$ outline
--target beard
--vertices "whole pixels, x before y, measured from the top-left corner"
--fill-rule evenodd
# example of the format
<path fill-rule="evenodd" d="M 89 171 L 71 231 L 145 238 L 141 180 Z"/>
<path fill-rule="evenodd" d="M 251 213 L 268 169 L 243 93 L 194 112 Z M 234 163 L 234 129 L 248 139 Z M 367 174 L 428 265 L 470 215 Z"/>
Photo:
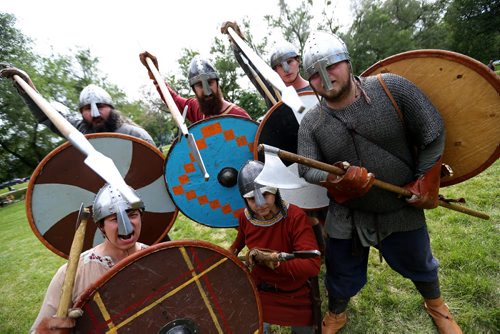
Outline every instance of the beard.
<path fill-rule="evenodd" d="M 331 90 L 326 92 L 324 96 L 324 98 L 328 101 L 334 102 L 342 99 L 343 98 L 348 96 L 351 91 L 352 87 L 352 81 L 350 77 L 348 81 L 337 90 Z"/>
<path fill-rule="evenodd" d="M 207 97 L 208 96 L 202 96 L 201 98 L 197 96 L 197 100 L 199 104 L 200 108 L 200 111 L 206 116 L 212 116 L 219 115 L 221 112 L 222 107 L 223 103 L 223 100 L 219 90 L 213 94 Z"/>
<path fill-rule="evenodd" d="M 97 124 L 90 123 L 89 126 L 92 130 L 93 133 L 110 132 L 115 132 L 118 128 L 119 127 L 121 122 L 121 118 L 119 114 L 113 109 L 109 114 L 108 118 L 102 122 L 101 122 Z"/>

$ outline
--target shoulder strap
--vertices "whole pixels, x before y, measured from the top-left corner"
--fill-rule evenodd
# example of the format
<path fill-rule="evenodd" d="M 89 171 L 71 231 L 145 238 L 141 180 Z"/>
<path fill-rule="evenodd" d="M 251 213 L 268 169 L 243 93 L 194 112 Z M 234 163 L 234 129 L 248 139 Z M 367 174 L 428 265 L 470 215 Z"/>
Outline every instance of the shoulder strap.
<path fill-rule="evenodd" d="M 234 104 L 232 103 L 220 114 L 223 115 L 228 114 L 232 109 L 234 106 Z"/>
<path fill-rule="evenodd" d="M 381 74 L 380 73 L 376 75 L 385 92 L 391 101 L 397 112 L 399 117 L 403 124 L 403 126 L 405 125 L 403 116 L 401 111 L 398 105 L 390 91 L 384 81 Z"/>

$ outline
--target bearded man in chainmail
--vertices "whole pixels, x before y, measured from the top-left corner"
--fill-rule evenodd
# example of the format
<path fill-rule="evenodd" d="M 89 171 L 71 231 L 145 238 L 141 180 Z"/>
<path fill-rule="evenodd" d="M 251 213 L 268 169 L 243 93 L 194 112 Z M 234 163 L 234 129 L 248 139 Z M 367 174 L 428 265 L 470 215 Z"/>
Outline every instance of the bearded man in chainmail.
<path fill-rule="evenodd" d="M 51 105 L 78 130 L 83 134 L 87 134 L 107 132 L 114 132 L 133 136 L 144 140 L 155 146 L 155 144 L 152 138 L 148 132 L 133 122 L 122 115 L 118 110 L 114 109 L 112 98 L 104 89 L 94 84 L 90 84 L 81 91 L 79 98 L 79 108 L 80 114 L 70 112 L 64 105 L 55 102 Z M 47 126 L 54 132 L 60 135 L 59 131 L 51 122 L 45 114 L 24 90 L 13 80 L 14 84 L 20 95 L 23 99 L 38 122 Z M 11 66 L 7 66 L 0 71 L 0 77 L 4 77 L 13 79 L 13 75 L 18 75 L 34 89 L 36 88 L 27 73 L 17 68 Z"/>
<path fill-rule="evenodd" d="M 423 209 L 437 207 L 442 154 L 445 142 L 444 124 L 439 113 L 423 93 L 413 84 L 402 77 L 392 74 L 362 78 L 353 75 L 348 51 L 343 41 L 338 36 L 319 31 L 309 37 L 305 45 L 304 64 L 307 79 L 321 102 L 308 111 L 301 122 L 298 135 L 298 153 L 303 156 L 335 165 L 344 169 L 346 174 L 339 176 L 301 165 L 298 171 L 307 181 L 327 187 L 330 199 L 330 203 L 325 227 L 328 234 L 325 259 L 327 269 L 325 282 L 328 293 L 328 311 L 323 320 L 322 334 L 336 333 L 347 323 L 346 311 L 350 298 L 356 295 L 367 282 L 367 266 L 370 247 L 376 247 L 393 270 L 412 281 L 424 299 L 424 306 L 434 321 L 440 333 L 462 333 L 441 296 L 438 275 L 438 261 L 433 257 Z M 381 180 L 404 187 L 414 195 L 406 200 L 379 188 L 372 188 L 375 176 Z"/>

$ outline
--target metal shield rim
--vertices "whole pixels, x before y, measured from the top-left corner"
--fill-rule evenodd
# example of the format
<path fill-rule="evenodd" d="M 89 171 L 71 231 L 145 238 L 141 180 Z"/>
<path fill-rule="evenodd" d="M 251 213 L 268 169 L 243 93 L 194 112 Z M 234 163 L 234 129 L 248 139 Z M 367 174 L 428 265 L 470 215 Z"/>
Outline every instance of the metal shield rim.
<path fill-rule="evenodd" d="M 57 255 L 67 259 L 69 255 L 58 249 L 45 239 L 36 226 L 32 210 L 33 192 L 36 181 L 39 175 L 49 161 L 61 152 L 73 146 L 70 142 L 66 141 L 55 148 L 42 159 L 33 172 L 28 183 L 25 201 L 25 209 L 28 222 L 32 231 L 44 246 Z M 158 148 L 144 140 L 130 135 L 118 133 L 109 133 L 105 132 L 101 133 L 85 134 L 86 139 L 103 138 L 118 138 L 133 141 L 149 148 L 154 153 L 164 160 L 165 158 L 161 151 Z M 168 233 L 175 222 L 178 215 L 178 208 L 176 207 L 171 220 L 164 232 L 157 241 L 158 242 L 162 240 Z"/>
<path fill-rule="evenodd" d="M 478 74 L 483 78 L 500 94 L 500 77 L 485 65 L 477 60 L 468 56 L 452 51 L 437 49 L 420 49 L 403 52 L 383 59 L 372 65 L 361 73 L 360 76 L 369 76 L 389 65 L 396 63 L 403 60 L 419 58 L 426 58 L 431 57 L 440 58 L 464 65 Z M 481 164 L 476 168 L 461 176 L 442 181 L 440 186 L 443 187 L 449 186 L 463 182 L 481 173 L 495 162 L 500 156 L 500 143 L 489 157 Z"/>

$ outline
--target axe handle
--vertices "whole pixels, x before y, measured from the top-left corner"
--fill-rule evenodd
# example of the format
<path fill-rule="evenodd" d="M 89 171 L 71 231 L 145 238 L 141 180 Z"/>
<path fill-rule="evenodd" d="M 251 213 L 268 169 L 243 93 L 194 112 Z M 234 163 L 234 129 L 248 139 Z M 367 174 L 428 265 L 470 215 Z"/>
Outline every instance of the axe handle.
<path fill-rule="evenodd" d="M 84 208 L 82 218 L 74 236 L 69 255 L 65 277 L 63 283 L 60 301 L 58 307 L 56 314 L 57 317 L 67 317 L 69 308 L 70 308 L 72 300 L 72 294 L 76 273 L 77 272 L 80 255 L 82 251 L 88 217 L 90 213 L 89 208 Z"/>
<path fill-rule="evenodd" d="M 277 153 L 280 158 L 305 165 L 314 168 L 318 169 L 338 175 L 342 175 L 346 172 L 343 169 L 312 159 L 289 152 L 280 150 Z M 476 217 L 487 220 L 490 219 L 489 215 L 454 203 L 450 203 L 443 200 L 439 200 L 439 206 Z M 375 179 L 373 185 L 385 190 L 407 197 L 411 197 L 412 193 L 406 189 L 380 180 Z M 264 146 L 259 144 L 259 150 L 264 150 Z"/>

